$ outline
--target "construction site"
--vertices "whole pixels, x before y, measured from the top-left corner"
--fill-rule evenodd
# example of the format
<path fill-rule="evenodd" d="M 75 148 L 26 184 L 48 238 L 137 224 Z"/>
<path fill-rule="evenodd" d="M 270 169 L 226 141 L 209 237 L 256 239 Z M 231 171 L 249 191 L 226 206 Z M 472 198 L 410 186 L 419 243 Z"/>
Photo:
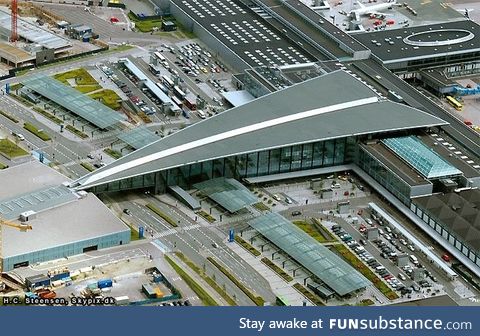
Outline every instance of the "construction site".
<path fill-rule="evenodd" d="M 15 0 L 11 1 L 1 0 L 0 5 L 0 75 L 4 75 L 14 68 L 30 67 L 36 66 L 74 55 L 97 50 L 106 47 L 103 43 L 95 40 L 95 34 L 92 29 L 86 26 L 71 25 L 56 14 L 52 13 L 36 4 L 30 3 L 19 3 Z"/>

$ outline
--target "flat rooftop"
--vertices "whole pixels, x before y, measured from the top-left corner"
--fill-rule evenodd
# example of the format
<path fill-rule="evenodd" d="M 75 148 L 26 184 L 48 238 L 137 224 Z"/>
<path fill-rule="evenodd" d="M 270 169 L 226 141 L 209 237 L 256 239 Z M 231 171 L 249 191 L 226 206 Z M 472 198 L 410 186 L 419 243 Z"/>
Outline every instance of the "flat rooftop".
<path fill-rule="evenodd" d="M 469 54 L 473 52 L 480 52 L 480 26 L 475 22 L 468 20 L 456 21 L 405 28 L 394 29 L 363 33 L 355 33 L 353 36 L 367 47 L 371 49 L 372 53 L 382 60 L 385 64 L 406 61 L 411 61 L 448 55 L 465 54 Z"/>
<path fill-rule="evenodd" d="M 30 60 L 34 60 L 35 58 L 36 57 L 23 50 L 6 43 L 0 42 L 0 54 L 3 54 L 8 56 L 10 61 L 14 60 L 17 62 L 24 62 Z"/>
<path fill-rule="evenodd" d="M 3 257 L 6 258 L 47 249 L 80 241 L 98 238 L 106 235 L 129 230 L 127 226 L 112 213 L 95 195 L 89 193 L 83 198 L 73 197 L 69 202 L 44 209 L 38 212 L 35 218 L 31 218 L 28 223 L 34 228 L 26 232 L 22 232 L 14 228 L 7 226 L 2 226 Z M 58 187 L 58 184 L 69 180 L 56 171 L 36 161 L 32 161 L 0 171 L 0 201 L 3 201 L 6 197 L 10 198 L 31 193 L 40 188 L 51 187 Z"/>
<path fill-rule="evenodd" d="M 18 18 L 17 25 L 17 32 L 19 36 L 32 43 L 39 44 L 48 49 L 52 49 L 57 50 L 68 48 L 72 45 L 68 40 L 54 34 L 44 29 L 33 24 L 23 20 L 22 18 Z M 11 30 L 11 17 L 10 13 L 2 10 L 0 10 L 0 27 L 4 30 L 10 32 Z"/>
<path fill-rule="evenodd" d="M 430 184 L 431 183 L 424 178 L 415 170 L 408 165 L 396 155 L 389 150 L 385 145 L 380 142 L 377 143 L 361 144 L 361 147 L 367 152 L 378 160 L 391 170 L 398 176 L 407 183 L 411 186 L 424 185 Z"/>
<path fill-rule="evenodd" d="M 94 195 L 90 193 L 85 198 L 76 200 L 67 204 L 37 214 L 36 218 L 28 220 L 33 229 L 26 232 L 22 232 L 14 228 L 6 226 L 2 227 L 3 237 L 3 253 L 5 258 L 43 250 L 76 242 L 99 238 L 99 237 L 129 230 L 129 228 L 119 219 Z"/>
<path fill-rule="evenodd" d="M 356 40 L 356 39 L 343 31 L 337 27 L 332 23 L 307 6 L 299 0 L 286 0 L 285 3 L 300 12 L 302 16 L 308 19 L 312 22 L 312 26 L 325 32 L 329 34 L 349 48 L 353 51 L 363 51 L 368 49 Z M 323 23 L 319 23 L 321 19 Z"/>
<path fill-rule="evenodd" d="M 292 43 L 277 29 L 264 20 L 248 7 L 239 1 L 233 0 L 171 0 L 174 4 L 180 8 L 209 32 L 251 66 L 297 64 L 306 63 L 316 59 L 300 47 Z"/>
<path fill-rule="evenodd" d="M 60 186 L 64 182 L 69 181 L 68 178 L 47 166 L 32 160 L 32 161 L 24 164 L 16 165 L 4 170 L 0 170 L 0 179 L 1 183 L 0 194 L 0 201 L 24 194 L 32 193 L 37 190 Z"/>
<path fill-rule="evenodd" d="M 456 144 L 446 140 L 440 141 L 437 139 L 444 139 L 440 136 L 434 137 L 427 135 L 423 135 L 419 137 L 423 143 L 424 143 L 428 146 L 445 160 L 458 169 L 462 171 L 465 177 L 469 178 L 480 177 L 480 169 L 475 168 L 472 166 L 480 166 L 480 159 L 477 157 L 464 152 L 456 147 Z"/>

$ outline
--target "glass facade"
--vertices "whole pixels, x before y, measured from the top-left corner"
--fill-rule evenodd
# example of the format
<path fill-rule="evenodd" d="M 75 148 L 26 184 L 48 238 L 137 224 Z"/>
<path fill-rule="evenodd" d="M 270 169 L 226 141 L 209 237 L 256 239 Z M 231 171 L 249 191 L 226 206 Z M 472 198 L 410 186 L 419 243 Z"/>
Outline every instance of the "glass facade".
<path fill-rule="evenodd" d="M 359 151 L 357 161 L 357 165 L 366 172 L 374 179 L 394 195 L 402 202 L 408 206 L 410 205 L 410 200 L 411 190 L 410 186 L 377 160 L 359 146 Z"/>
<path fill-rule="evenodd" d="M 165 192 L 168 185 L 177 185 L 186 189 L 196 183 L 213 178 L 223 176 L 237 179 L 303 170 L 344 164 L 353 162 L 356 142 L 356 138 L 342 138 L 327 141 L 295 145 L 286 147 L 244 154 L 197 163 L 163 171 L 130 178 L 120 181 L 94 187 L 93 191 L 97 193 L 142 188 L 155 187 L 157 193 Z"/>
<path fill-rule="evenodd" d="M 418 205 L 412 202 L 410 206 L 411 211 L 413 212 L 440 235 L 448 241 L 453 246 L 477 265 L 480 266 L 480 255 L 479 251 L 476 251 L 465 244 L 463 240 L 459 238 L 444 225 L 430 214 Z"/>

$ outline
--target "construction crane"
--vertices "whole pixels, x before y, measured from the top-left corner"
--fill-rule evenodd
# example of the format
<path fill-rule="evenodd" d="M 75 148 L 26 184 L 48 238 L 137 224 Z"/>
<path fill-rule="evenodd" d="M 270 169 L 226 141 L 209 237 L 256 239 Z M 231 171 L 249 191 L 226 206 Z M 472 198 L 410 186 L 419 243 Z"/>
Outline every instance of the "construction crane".
<path fill-rule="evenodd" d="M 18 9 L 18 5 L 17 0 L 12 0 L 11 5 L 11 32 L 10 41 L 12 42 L 16 42 L 18 38 L 17 29 Z"/>
<path fill-rule="evenodd" d="M 22 223 L 18 224 L 10 221 L 5 220 L 0 217 L 0 278 L 3 271 L 3 234 L 2 229 L 3 225 L 12 227 L 17 229 L 23 232 L 25 232 L 32 229 L 32 226 L 27 224 Z"/>

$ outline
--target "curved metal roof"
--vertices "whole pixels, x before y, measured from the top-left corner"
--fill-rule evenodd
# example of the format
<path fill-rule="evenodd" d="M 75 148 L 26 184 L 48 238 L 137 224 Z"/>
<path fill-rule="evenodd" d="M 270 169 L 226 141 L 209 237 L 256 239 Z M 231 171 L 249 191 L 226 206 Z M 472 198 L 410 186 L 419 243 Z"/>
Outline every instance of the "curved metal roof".
<path fill-rule="evenodd" d="M 144 147 L 78 180 L 74 184 L 79 190 L 130 177 L 212 159 L 291 145 L 364 134 L 376 133 L 446 124 L 443 120 L 416 109 L 380 99 L 372 90 L 346 72 L 336 71 L 267 95 L 246 104 L 229 110 L 218 115 L 195 124 Z"/>

